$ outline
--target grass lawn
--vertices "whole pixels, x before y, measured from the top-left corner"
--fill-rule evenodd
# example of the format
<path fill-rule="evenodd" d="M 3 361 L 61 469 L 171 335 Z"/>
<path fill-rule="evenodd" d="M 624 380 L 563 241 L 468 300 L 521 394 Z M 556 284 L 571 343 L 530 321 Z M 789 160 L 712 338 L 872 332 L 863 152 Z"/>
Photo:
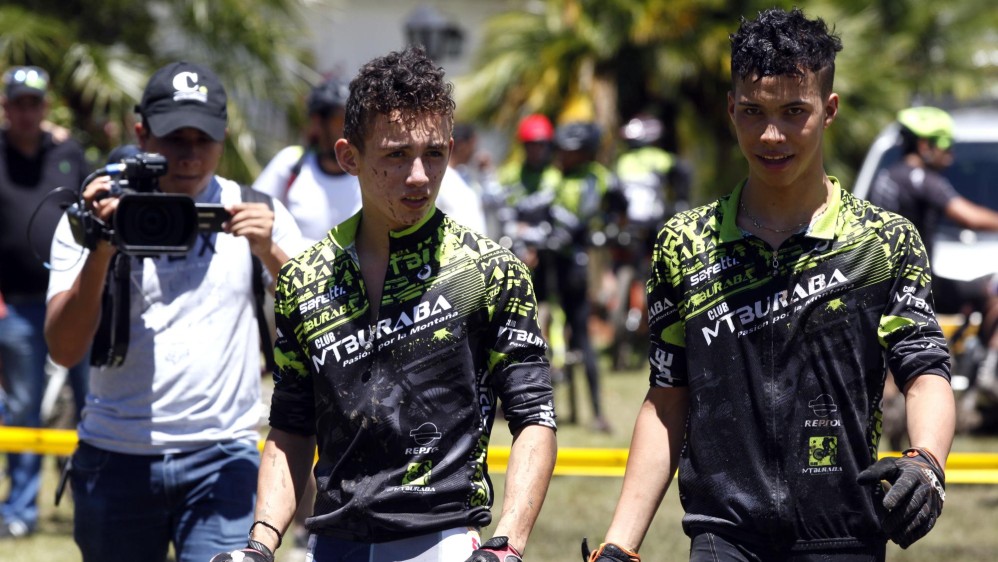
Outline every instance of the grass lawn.
<path fill-rule="evenodd" d="M 588 536 L 591 547 L 600 542 L 612 515 L 621 483 L 620 478 L 559 476 L 553 480 L 542 513 L 531 537 L 526 556 L 528 562 L 579 562 L 581 537 Z M 998 533 L 994 532 L 995 514 L 998 510 L 998 486 L 953 485 L 947 491 L 946 509 L 936 529 L 906 552 L 891 545 L 888 552 L 888 561 L 921 562 L 944 560 L 950 562 L 998 560 Z M 604 408 L 615 431 L 609 435 L 589 431 L 590 411 L 583 398 L 577 424 L 562 424 L 559 430 L 559 446 L 627 448 L 635 415 L 646 389 L 646 376 L 643 371 L 604 374 Z M 46 458 L 46 475 L 40 501 L 42 514 L 38 532 L 29 538 L 0 545 L 0 560 L 7 562 L 35 562 L 43 560 L 78 561 L 80 556 L 72 539 L 72 500 L 67 495 L 58 508 L 52 502 L 56 481 L 54 458 Z M 642 549 L 643 559 L 649 562 L 688 560 L 688 541 L 679 524 L 682 515 L 676 490 L 672 488 L 666 496 Z M 998 451 L 998 438 L 958 437 L 954 451 Z M 494 433 L 493 444 L 506 446 L 509 442 L 508 433 L 500 420 Z M 559 412 L 567 411 L 567 393 L 564 385 L 559 385 L 556 398 Z M 504 481 L 502 475 L 493 475 L 498 501 L 493 513 L 499 512 Z M 293 562 L 288 548 L 278 551 L 278 562 Z M 586 396 L 585 383 L 580 382 L 580 398 Z"/>

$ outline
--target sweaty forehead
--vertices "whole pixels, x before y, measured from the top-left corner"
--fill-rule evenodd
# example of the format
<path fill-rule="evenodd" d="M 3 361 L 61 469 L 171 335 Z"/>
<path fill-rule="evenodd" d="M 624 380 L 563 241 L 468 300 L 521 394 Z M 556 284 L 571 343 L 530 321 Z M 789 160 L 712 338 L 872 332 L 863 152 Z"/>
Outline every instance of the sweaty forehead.
<path fill-rule="evenodd" d="M 817 75 L 812 72 L 806 72 L 802 75 L 786 75 L 762 76 L 756 75 L 740 79 L 734 80 L 734 98 L 737 103 L 790 103 L 798 101 L 813 102 L 820 101 L 821 95 L 820 85 Z"/>
<path fill-rule="evenodd" d="M 396 111 L 389 115 L 381 114 L 375 118 L 371 130 L 372 138 L 368 141 L 378 145 L 390 145 L 422 143 L 431 144 L 446 144 L 450 139 L 452 124 L 452 120 L 449 116 L 432 113 L 421 113 L 415 114 Z"/>

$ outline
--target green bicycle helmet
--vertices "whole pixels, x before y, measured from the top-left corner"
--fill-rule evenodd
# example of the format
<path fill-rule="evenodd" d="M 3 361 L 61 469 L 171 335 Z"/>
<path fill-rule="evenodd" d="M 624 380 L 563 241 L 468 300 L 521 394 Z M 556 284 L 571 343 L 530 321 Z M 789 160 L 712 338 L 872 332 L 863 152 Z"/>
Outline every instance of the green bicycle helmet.
<path fill-rule="evenodd" d="M 904 109 L 898 113 L 898 122 L 913 135 L 919 138 L 929 139 L 938 147 L 944 150 L 950 148 L 953 143 L 954 123 L 950 114 L 939 108 L 927 106 L 921 106 Z"/>

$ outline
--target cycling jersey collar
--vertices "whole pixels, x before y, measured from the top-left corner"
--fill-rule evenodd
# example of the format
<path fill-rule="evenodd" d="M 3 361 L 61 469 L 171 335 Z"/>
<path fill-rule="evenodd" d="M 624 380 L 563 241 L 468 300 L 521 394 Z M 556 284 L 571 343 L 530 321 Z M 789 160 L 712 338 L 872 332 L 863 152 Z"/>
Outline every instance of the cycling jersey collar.
<path fill-rule="evenodd" d="M 357 211 L 354 215 L 344 221 L 331 229 L 327 235 L 334 245 L 342 249 L 344 249 L 354 244 L 360 221 L 361 211 Z"/>
<path fill-rule="evenodd" d="M 835 238 L 836 234 L 836 227 L 842 206 L 841 187 L 838 179 L 829 175 L 829 177 L 832 187 L 827 203 L 827 208 L 812 224 L 807 235 L 811 237 L 830 240 Z"/>
<path fill-rule="evenodd" d="M 430 209 L 422 219 L 412 226 L 402 230 L 396 231 L 390 231 L 389 234 L 390 238 L 394 239 L 398 239 L 406 237 L 413 233 L 418 231 L 433 217 L 438 213 L 435 206 L 430 208 Z"/>
<path fill-rule="evenodd" d="M 341 249 L 345 249 L 353 245 L 356 241 L 356 237 L 360 222 L 362 210 L 358 212 L 329 231 L 328 236 L 333 243 Z M 391 246 L 394 247 L 405 240 L 409 239 L 411 235 L 420 231 L 426 227 L 435 229 L 443 219 L 443 213 L 433 207 L 422 219 L 415 224 L 402 230 L 389 232 Z"/>
<path fill-rule="evenodd" d="M 828 176 L 833 187 L 827 202 L 827 208 L 809 227 L 805 235 L 812 238 L 831 240 L 835 238 L 838 219 L 842 207 L 841 188 L 838 178 Z M 743 232 L 736 222 L 739 203 L 742 191 L 748 180 L 743 180 L 736 187 L 729 196 L 721 199 L 719 203 L 722 214 L 720 233 L 722 242 L 728 242 L 743 239 Z"/>

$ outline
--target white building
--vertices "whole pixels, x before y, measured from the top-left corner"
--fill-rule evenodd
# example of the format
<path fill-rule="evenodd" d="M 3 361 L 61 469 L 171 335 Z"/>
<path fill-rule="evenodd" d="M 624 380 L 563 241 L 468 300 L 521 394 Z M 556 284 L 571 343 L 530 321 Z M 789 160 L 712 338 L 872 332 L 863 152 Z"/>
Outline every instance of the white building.
<path fill-rule="evenodd" d="M 406 24 L 410 19 L 421 18 L 425 24 L 428 15 L 461 34 L 458 49 L 437 59 L 452 79 L 469 71 L 481 38 L 480 28 L 489 17 L 509 10 L 542 9 L 542 3 L 537 0 L 326 0 L 311 2 L 307 16 L 308 32 L 316 60 L 316 70 L 322 73 L 352 77 L 365 62 L 394 50 L 402 49 L 407 45 Z"/>

